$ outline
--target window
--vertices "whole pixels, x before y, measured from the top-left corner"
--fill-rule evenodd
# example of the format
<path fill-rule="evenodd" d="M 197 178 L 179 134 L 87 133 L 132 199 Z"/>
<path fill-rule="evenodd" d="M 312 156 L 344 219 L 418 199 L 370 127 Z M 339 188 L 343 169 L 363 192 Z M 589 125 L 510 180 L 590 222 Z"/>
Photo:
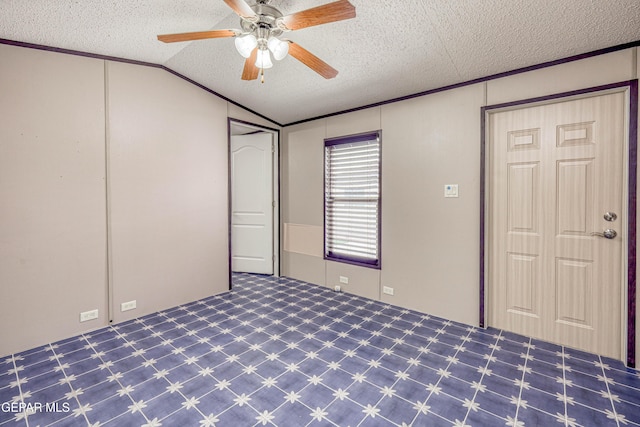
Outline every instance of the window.
<path fill-rule="evenodd" d="M 380 269 L 380 210 L 381 206 L 380 189 L 381 162 L 380 147 L 380 132 L 369 133 L 325 140 L 325 259 L 346 262 Z"/>

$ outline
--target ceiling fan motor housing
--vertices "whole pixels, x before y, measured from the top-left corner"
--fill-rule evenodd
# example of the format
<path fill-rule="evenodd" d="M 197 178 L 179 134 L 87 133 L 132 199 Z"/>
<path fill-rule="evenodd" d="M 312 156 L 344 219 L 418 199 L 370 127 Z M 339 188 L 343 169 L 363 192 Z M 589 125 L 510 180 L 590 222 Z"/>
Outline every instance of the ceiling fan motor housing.
<path fill-rule="evenodd" d="M 251 7 L 259 18 L 254 21 L 243 19 L 240 22 L 243 32 L 255 34 L 258 39 L 264 38 L 267 39 L 271 36 L 277 37 L 281 35 L 283 32 L 277 24 L 277 20 L 284 15 L 276 8 L 267 4 L 267 1 L 260 1 Z"/>

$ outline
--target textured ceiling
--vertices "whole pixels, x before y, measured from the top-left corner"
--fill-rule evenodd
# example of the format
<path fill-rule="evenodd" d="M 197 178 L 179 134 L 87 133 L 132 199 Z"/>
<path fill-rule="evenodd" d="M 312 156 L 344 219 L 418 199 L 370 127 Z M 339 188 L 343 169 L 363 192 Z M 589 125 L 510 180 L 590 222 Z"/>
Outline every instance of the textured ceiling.
<path fill-rule="evenodd" d="M 349 0 L 357 8 L 355 19 L 295 31 L 285 35 L 340 71 L 336 78 L 327 81 L 291 57 L 287 57 L 265 72 L 265 82 L 240 80 L 244 59 L 235 50 L 232 38 L 168 44 L 157 41 L 156 34 L 239 28 L 239 19 L 222 0 L 84 0 L 0 0 L 0 38 L 135 60 L 163 65 L 242 105 L 282 124 L 290 123 L 566 57 L 640 40 L 640 0 Z M 287 14 L 326 3 L 332 0 L 273 0 L 269 3 Z"/>

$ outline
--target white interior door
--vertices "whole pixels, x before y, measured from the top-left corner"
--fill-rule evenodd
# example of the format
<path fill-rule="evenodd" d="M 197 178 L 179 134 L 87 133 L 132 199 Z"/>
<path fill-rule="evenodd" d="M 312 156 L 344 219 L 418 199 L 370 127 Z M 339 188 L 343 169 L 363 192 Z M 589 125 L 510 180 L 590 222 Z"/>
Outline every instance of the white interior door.
<path fill-rule="evenodd" d="M 269 131 L 254 134 L 231 136 L 231 180 L 232 218 L 231 222 L 232 232 L 232 271 L 266 274 L 273 274 L 273 161 L 272 157 L 273 135 Z"/>
<path fill-rule="evenodd" d="M 489 222 L 489 324 L 495 327 L 618 359 L 622 359 L 622 307 L 626 212 L 623 208 L 625 95 L 619 92 L 581 99 L 494 113 L 489 118 L 490 181 Z M 608 231 L 605 236 L 592 234 L 612 229 L 618 234 Z"/>

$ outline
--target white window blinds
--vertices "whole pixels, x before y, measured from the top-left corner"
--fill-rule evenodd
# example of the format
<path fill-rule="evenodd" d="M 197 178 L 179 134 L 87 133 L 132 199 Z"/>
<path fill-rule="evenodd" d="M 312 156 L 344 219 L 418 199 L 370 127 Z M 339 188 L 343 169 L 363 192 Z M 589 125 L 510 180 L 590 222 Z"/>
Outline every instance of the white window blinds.
<path fill-rule="evenodd" d="M 367 134 L 329 140 L 325 141 L 325 258 L 377 267 L 380 266 L 379 236 L 380 202 L 380 140 L 378 132 Z"/>

